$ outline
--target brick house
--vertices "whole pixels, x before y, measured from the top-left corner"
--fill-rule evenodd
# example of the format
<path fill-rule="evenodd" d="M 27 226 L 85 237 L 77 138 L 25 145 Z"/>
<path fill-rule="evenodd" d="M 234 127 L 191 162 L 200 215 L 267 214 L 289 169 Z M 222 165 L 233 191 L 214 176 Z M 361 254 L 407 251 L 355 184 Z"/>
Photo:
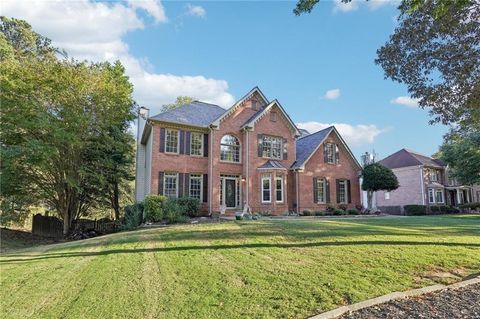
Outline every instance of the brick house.
<path fill-rule="evenodd" d="M 459 184 L 456 180 L 448 177 L 448 168 L 446 164 L 440 160 L 411 151 L 412 150 L 403 149 L 392 154 L 379 162 L 393 171 L 399 182 L 399 187 L 396 191 L 388 192 L 380 191 L 376 192 L 376 202 L 378 207 L 393 206 L 402 206 L 412 204 L 424 205 L 428 206 L 435 205 L 447 205 L 458 206 L 459 204 L 468 203 L 475 201 L 475 196 L 480 202 L 480 193 L 476 194 L 474 187 Z"/>
<path fill-rule="evenodd" d="M 290 211 L 300 212 L 305 209 L 325 210 L 328 205 L 335 206 L 342 204 L 352 207 L 360 203 L 359 174 L 361 167 L 336 129 L 332 127 L 310 134 L 304 130 L 299 130 L 277 100 L 269 101 L 257 86 L 227 110 L 216 105 L 195 101 L 172 110 L 150 117 L 147 109 L 141 109 L 138 126 L 136 173 L 136 201 L 142 201 L 147 194 L 160 194 L 170 197 L 187 196 L 197 198 L 203 203 L 203 210 L 209 213 L 225 212 L 230 213 L 244 209 L 281 214 Z"/>

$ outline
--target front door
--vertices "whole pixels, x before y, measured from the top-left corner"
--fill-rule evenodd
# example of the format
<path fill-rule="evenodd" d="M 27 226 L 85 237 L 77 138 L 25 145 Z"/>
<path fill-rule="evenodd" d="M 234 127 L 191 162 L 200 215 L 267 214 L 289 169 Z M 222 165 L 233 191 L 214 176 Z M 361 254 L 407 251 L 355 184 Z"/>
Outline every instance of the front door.
<path fill-rule="evenodd" d="M 225 179 L 224 184 L 225 182 L 225 204 L 227 208 L 232 208 L 236 207 L 236 180 L 234 179 Z"/>

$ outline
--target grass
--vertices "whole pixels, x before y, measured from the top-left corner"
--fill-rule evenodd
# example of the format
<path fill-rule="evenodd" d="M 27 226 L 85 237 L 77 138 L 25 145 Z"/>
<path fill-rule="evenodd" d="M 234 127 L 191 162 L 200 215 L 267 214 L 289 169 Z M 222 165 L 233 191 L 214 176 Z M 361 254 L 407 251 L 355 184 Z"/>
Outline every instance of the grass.
<path fill-rule="evenodd" d="M 346 304 L 356 302 L 395 291 L 455 280 L 480 271 L 480 215 L 463 216 L 442 216 L 375 218 L 315 219 L 300 221 L 253 221 L 181 226 L 133 231 L 83 241 L 41 246 L 3 254 L 0 259 L 1 275 L 0 304 L 3 318 L 248 318 L 302 318 Z"/>

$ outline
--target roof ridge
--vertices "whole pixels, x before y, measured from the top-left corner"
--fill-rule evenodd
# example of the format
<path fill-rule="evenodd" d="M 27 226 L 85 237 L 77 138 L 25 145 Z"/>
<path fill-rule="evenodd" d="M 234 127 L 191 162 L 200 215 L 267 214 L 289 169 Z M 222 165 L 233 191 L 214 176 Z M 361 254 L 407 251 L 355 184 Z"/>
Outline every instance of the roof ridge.
<path fill-rule="evenodd" d="M 304 139 L 302 138 L 310 137 L 324 131 L 328 129 L 331 129 L 335 126 L 331 125 L 333 126 L 330 126 L 326 128 L 320 130 L 313 133 L 311 133 L 307 135 L 299 137 L 297 140 Z"/>

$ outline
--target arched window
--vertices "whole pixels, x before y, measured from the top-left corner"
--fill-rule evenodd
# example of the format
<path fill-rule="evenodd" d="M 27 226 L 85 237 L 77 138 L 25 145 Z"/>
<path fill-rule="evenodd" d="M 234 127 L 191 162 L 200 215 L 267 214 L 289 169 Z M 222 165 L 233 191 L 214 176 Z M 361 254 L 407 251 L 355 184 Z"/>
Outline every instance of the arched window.
<path fill-rule="evenodd" d="M 220 159 L 223 161 L 236 162 L 240 162 L 240 144 L 238 140 L 235 136 L 231 135 L 226 135 L 222 137 L 221 142 L 221 154 Z"/>

